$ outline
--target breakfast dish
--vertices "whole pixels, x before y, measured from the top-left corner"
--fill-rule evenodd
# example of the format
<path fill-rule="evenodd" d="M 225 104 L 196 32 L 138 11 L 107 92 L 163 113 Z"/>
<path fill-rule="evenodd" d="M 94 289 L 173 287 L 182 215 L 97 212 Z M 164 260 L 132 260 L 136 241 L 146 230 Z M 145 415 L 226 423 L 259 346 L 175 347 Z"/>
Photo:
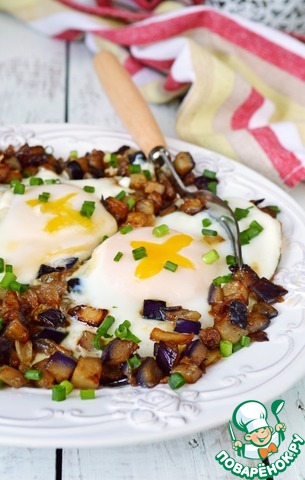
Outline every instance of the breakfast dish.
<path fill-rule="evenodd" d="M 297 287 L 291 280 L 291 246 L 303 228 L 298 211 L 294 221 L 285 219 L 285 211 L 292 200 L 276 187 L 256 174 L 213 153 L 176 141 L 170 146 L 177 169 L 189 187 L 204 181 L 226 200 L 239 217 L 245 267 L 237 270 L 226 233 L 207 215 L 202 199 L 182 200 L 176 194 L 166 174 L 160 170 L 155 179 L 153 170 L 128 136 L 88 127 L 36 127 L 26 127 L 23 132 L 5 129 L 1 137 L 5 160 L 9 159 L 10 171 L 2 181 L 0 205 L 0 249 L 4 267 L 0 280 L 2 295 L 2 321 L 0 378 L 5 386 L 0 393 L 7 406 L 2 411 L 2 420 L 9 428 L 12 406 L 21 398 L 27 413 L 11 420 L 19 431 L 26 423 L 31 425 L 30 444 L 52 445 L 48 430 L 62 429 L 62 445 L 76 445 L 72 431 L 93 430 L 92 445 L 127 443 L 169 437 L 214 425 L 224 420 L 226 413 L 219 413 L 217 405 L 234 403 L 235 395 L 241 397 L 254 387 L 258 393 L 263 385 L 275 384 L 281 389 L 283 342 L 290 344 L 284 355 L 294 363 L 296 355 L 303 351 L 295 329 L 287 330 L 284 323 L 293 307 L 297 329 L 303 329 L 302 312 L 295 300 Z M 27 177 L 16 178 L 14 167 L 19 163 Z M 101 428 L 109 432 L 110 440 L 101 439 L 98 432 Z M 61 424 L 55 414 L 59 410 L 65 412 Z M 298 370 L 288 381 L 295 381 L 300 375 Z M 164 405 L 173 403 L 170 415 Z M 294 249 L 295 261 L 301 253 Z M 181 152 L 192 152 L 187 159 Z M 288 228 L 291 239 L 286 241 Z"/>

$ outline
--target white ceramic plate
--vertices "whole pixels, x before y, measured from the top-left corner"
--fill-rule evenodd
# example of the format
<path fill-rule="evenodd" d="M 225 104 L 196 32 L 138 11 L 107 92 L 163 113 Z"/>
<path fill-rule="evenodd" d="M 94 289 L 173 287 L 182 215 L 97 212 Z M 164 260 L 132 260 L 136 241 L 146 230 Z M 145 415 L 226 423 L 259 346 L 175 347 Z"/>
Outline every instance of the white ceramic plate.
<path fill-rule="evenodd" d="M 51 391 L 25 388 L 18 390 L 5 388 L 0 391 L 0 444 L 27 447 L 86 447 L 115 446 L 164 440 L 214 427 L 227 421 L 238 403 L 245 400 L 254 399 L 264 402 L 277 397 L 301 378 L 305 373 L 305 215 L 295 202 L 279 188 L 255 172 L 220 155 L 176 140 L 167 140 L 172 152 L 189 150 L 202 168 L 216 170 L 221 181 L 219 189 L 220 196 L 239 196 L 246 199 L 266 198 L 269 204 L 277 204 L 282 211 L 280 218 L 283 223 L 283 248 L 281 264 L 275 279 L 290 291 L 284 303 L 276 306 L 280 313 L 268 329 L 269 342 L 256 343 L 211 367 L 206 375 L 194 385 L 188 385 L 177 391 L 172 391 L 166 384 L 150 390 L 132 387 L 104 388 L 97 391 L 95 400 L 83 401 L 78 398 L 77 392 L 73 392 L 65 402 L 58 403 L 51 401 Z M 75 148 L 81 154 L 93 148 L 113 150 L 124 144 L 135 145 L 128 135 L 116 132 L 107 132 L 96 127 L 64 125 L 14 127 L 0 128 L 0 148 L 9 144 L 20 145 L 27 141 L 30 145 L 40 144 L 53 146 L 56 155 L 66 155 Z"/>

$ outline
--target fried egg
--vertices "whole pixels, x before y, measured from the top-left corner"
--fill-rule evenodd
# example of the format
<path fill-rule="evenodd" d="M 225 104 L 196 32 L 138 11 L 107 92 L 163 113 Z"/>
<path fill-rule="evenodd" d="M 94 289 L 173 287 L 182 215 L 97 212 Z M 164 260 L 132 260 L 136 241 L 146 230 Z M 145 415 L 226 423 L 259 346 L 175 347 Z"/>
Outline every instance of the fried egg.
<path fill-rule="evenodd" d="M 212 324 L 213 320 L 209 313 L 209 307 L 207 299 L 209 288 L 214 278 L 229 274 L 226 257 L 232 254 L 232 247 L 222 227 L 216 222 L 209 219 L 212 223 L 209 228 L 217 230 L 217 238 L 202 236 L 202 220 L 208 218 L 207 212 L 203 211 L 193 216 L 178 211 L 157 220 L 157 225 L 166 224 L 169 228 L 169 233 L 159 238 L 154 235 L 152 227 L 137 228 L 123 235 L 120 231 L 105 241 L 95 249 L 90 260 L 83 265 L 75 275 L 80 279 L 80 293 L 73 293 L 73 300 L 79 304 L 86 304 L 99 308 L 106 308 L 115 319 L 111 333 L 125 320 L 131 321 L 131 332 L 141 339 L 140 354 L 152 355 L 153 343 L 149 338 L 151 330 L 156 326 L 165 330 L 173 330 L 172 322 L 150 320 L 143 318 L 141 312 L 144 299 L 155 299 L 165 301 L 168 307 L 180 305 L 184 308 L 199 311 L 203 328 Z M 248 215 L 240 221 L 240 231 L 246 230 L 253 220 L 257 221 L 263 228 L 262 232 L 247 245 L 243 247 L 244 262 L 250 266 L 261 276 L 272 277 L 279 261 L 281 244 L 281 227 L 278 221 L 260 210 L 251 203 L 243 200 L 231 199 L 229 203 L 233 209 L 237 207 L 248 210 Z M 71 347 L 85 327 L 78 323 L 75 333 L 67 337 L 67 347 Z M 219 258 L 209 265 L 204 260 L 204 255 L 213 249 L 217 251 Z M 145 255 L 138 259 L 134 259 L 133 250 L 145 248 Z M 177 266 L 174 272 L 164 267 L 168 261 Z"/>
<path fill-rule="evenodd" d="M 6 264 L 12 264 L 18 280 L 23 283 L 30 283 L 36 278 L 40 265 L 45 264 L 55 266 L 72 257 L 76 257 L 82 261 L 88 258 L 105 235 L 109 236 L 114 234 L 117 230 L 117 225 L 115 220 L 105 209 L 97 196 L 86 192 L 82 189 L 73 185 L 61 184 L 51 184 L 32 187 L 27 187 L 24 194 L 14 194 L 12 189 L 3 189 L 0 193 L 0 252 Z M 94 211 L 91 217 L 84 216 L 80 213 L 84 202 L 94 202 Z M 47 198 L 41 199 L 41 195 L 45 197 L 47 193 Z"/>

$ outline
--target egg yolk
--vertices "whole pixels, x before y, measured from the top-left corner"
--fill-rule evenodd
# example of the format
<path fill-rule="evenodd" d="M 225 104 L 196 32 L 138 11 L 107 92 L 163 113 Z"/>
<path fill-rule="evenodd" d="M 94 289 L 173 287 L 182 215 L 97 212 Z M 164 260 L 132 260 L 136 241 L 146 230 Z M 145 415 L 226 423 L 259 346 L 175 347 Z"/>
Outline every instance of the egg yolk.
<path fill-rule="evenodd" d="M 144 247 L 146 251 L 147 256 L 141 259 L 135 271 L 135 276 L 140 279 L 146 279 L 158 274 L 163 269 L 166 262 L 169 261 L 179 266 L 194 269 L 194 264 L 187 258 L 178 253 L 177 252 L 183 248 L 189 246 L 193 240 L 191 236 L 183 234 L 172 236 L 162 244 L 158 244 L 144 241 L 131 241 L 130 244 L 133 249 Z"/>
<path fill-rule="evenodd" d="M 94 224 L 91 219 L 81 215 L 80 212 L 74 209 L 68 203 L 70 199 L 76 196 L 76 193 L 70 193 L 56 200 L 50 201 L 44 203 L 39 201 L 38 199 L 28 200 L 27 203 L 29 206 L 34 207 L 40 204 L 40 209 L 41 213 L 54 214 L 54 217 L 47 222 L 44 228 L 44 231 L 51 233 L 72 225 L 80 225 L 87 229 L 94 229 Z"/>

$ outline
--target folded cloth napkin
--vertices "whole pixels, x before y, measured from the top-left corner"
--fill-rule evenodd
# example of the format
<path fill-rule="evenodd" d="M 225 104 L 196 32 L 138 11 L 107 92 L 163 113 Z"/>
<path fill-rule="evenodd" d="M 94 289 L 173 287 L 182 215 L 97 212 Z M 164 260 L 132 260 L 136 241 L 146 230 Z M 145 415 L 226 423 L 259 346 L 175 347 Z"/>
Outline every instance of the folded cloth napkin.
<path fill-rule="evenodd" d="M 181 100 L 176 122 L 177 133 L 182 139 L 221 153 L 246 164 L 277 183 L 292 187 L 305 178 L 305 44 L 288 35 L 268 27 L 208 6 L 194 5 L 189 2 L 161 2 L 153 12 L 122 7 L 114 8 L 113 3 L 100 0 L 98 5 L 71 0 L 0 0 L 0 9 L 7 11 L 24 21 L 39 32 L 58 38 L 73 40 L 84 34 L 87 45 L 94 53 L 103 47 L 114 51 L 129 71 L 149 102 L 166 102 L 176 97 Z"/>

